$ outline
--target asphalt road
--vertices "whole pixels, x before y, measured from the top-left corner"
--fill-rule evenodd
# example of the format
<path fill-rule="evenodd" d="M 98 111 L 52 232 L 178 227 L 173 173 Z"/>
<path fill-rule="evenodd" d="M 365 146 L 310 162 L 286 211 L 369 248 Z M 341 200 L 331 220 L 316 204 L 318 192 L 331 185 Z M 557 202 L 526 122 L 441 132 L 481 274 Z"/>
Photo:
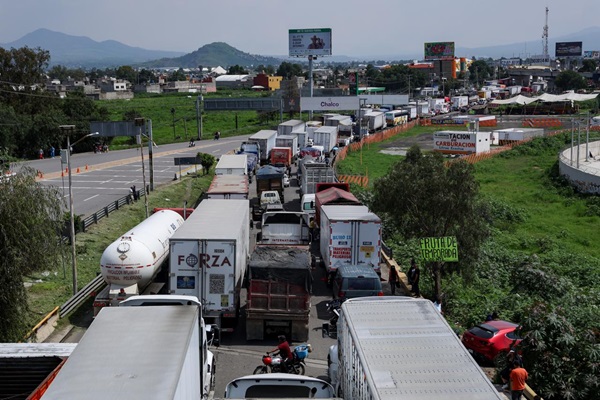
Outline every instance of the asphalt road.
<path fill-rule="evenodd" d="M 100 210 L 109 204 L 129 194 L 129 188 L 134 185 L 139 189 L 143 188 L 143 173 L 140 148 L 114 151 L 104 153 L 74 153 L 71 158 L 72 189 L 75 214 L 86 217 Z M 199 152 L 208 153 L 218 157 L 239 147 L 241 142 L 249 136 L 245 135 L 232 138 L 224 138 L 217 141 L 213 140 L 197 141 L 195 147 L 188 147 L 188 143 L 179 143 L 159 146 L 153 148 L 154 180 L 154 188 L 173 180 L 175 176 L 190 170 L 195 170 L 195 166 L 175 166 L 174 157 L 193 157 Z M 69 186 L 66 165 L 62 163 L 59 156 L 52 159 L 47 159 L 30 161 L 18 164 L 14 171 L 18 171 L 22 166 L 27 165 L 42 173 L 40 180 L 43 184 L 58 187 L 62 192 L 66 210 L 69 200 Z M 148 186 L 150 177 L 148 150 L 146 145 L 143 150 L 146 181 Z"/>

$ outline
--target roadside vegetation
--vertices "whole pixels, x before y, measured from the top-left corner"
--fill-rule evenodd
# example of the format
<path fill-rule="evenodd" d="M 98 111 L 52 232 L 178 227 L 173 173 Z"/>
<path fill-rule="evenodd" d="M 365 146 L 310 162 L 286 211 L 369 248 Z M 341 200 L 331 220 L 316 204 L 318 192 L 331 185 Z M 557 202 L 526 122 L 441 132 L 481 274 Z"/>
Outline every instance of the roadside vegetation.
<path fill-rule="evenodd" d="M 530 373 L 530 385 L 547 399 L 593 399 L 598 390 L 599 331 L 597 322 L 600 318 L 600 243 L 596 240 L 600 219 L 600 197 L 576 194 L 558 174 L 557 153 L 570 144 L 570 133 L 549 137 L 539 138 L 490 159 L 475 164 L 472 172 L 479 185 L 478 201 L 486 206 L 487 212 L 485 216 L 490 232 L 489 238 L 482 243 L 475 264 L 469 269 L 461 263 L 447 263 L 441 267 L 441 292 L 445 316 L 451 324 L 461 331 L 483 321 L 488 314 L 496 310 L 502 319 L 521 323 L 524 340 L 522 349 L 526 367 Z M 378 182 L 394 185 L 392 166 L 405 157 L 382 155 L 379 150 L 402 140 L 398 137 L 362 149 L 362 165 L 368 168 L 371 188 L 352 187 L 367 203 L 377 197 Z M 418 258 L 418 237 L 405 235 L 389 220 L 384 230 L 386 243 L 393 248 L 395 260 L 406 267 L 411 257 Z M 421 292 L 433 300 L 435 292 L 434 265 L 423 265 Z M 355 173 L 361 156 L 357 150 L 337 165 L 341 173 Z M 444 184 L 432 189 L 422 180 L 409 187 L 414 191 L 446 191 Z M 460 210 L 463 203 L 448 201 L 435 207 Z M 404 133 L 408 136 L 426 132 L 421 128 Z M 389 188 L 388 193 L 393 195 L 395 189 Z"/>

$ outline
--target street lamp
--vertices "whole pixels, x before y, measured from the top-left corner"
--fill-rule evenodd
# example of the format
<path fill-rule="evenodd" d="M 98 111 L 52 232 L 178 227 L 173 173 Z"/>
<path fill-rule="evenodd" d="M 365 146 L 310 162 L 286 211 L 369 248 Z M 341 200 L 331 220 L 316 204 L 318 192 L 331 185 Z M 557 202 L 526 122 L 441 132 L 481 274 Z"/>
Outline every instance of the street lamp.
<path fill-rule="evenodd" d="M 60 125 L 59 128 L 63 134 L 67 136 L 67 163 L 68 175 L 69 197 L 70 228 L 70 235 L 72 258 L 73 291 L 73 295 L 77 294 L 77 276 L 76 253 L 74 218 L 74 209 L 72 187 L 72 178 L 70 158 L 71 158 L 71 150 L 70 135 L 75 132 L 75 125 Z M 73 146 L 75 145 L 87 137 L 99 135 L 98 131 L 86 135 L 74 143 Z"/>

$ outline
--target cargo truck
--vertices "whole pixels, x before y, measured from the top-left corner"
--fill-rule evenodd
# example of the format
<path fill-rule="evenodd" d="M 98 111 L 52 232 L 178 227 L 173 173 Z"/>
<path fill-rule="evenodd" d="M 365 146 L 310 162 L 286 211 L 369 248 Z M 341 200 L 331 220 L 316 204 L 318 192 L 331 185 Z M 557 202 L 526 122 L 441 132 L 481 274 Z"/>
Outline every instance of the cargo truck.
<path fill-rule="evenodd" d="M 284 135 L 288 135 L 297 132 L 302 132 L 306 130 L 306 123 L 301 120 L 290 120 L 283 122 L 278 125 L 277 132 L 278 136 Z"/>
<path fill-rule="evenodd" d="M 335 171 L 325 163 L 315 162 L 311 160 L 301 163 L 301 194 L 312 194 L 316 192 L 316 184 L 321 183 L 336 182 Z"/>
<path fill-rule="evenodd" d="M 250 143 L 254 142 L 259 144 L 259 157 L 260 165 L 268 164 L 269 160 L 271 151 L 275 144 L 277 133 L 277 131 L 273 130 L 262 130 L 247 138 Z"/>
<path fill-rule="evenodd" d="M 310 241 L 308 219 L 308 215 L 304 212 L 279 211 L 271 212 L 266 211 L 262 216 L 261 231 L 257 236 L 257 243 L 263 245 L 263 244 L 274 245 L 289 245 L 308 246 Z"/>
<path fill-rule="evenodd" d="M 346 399 L 361 400 L 400 399 L 418 399 L 473 400 L 504 399 L 462 344 L 459 338 L 430 300 L 398 297 L 363 297 L 346 300 L 342 305 L 340 316 L 337 322 L 337 344 L 330 347 L 328 358 L 328 375 L 337 395 Z M 328 326 L 324 326 L 324 332 L 328 330 Z"/>
<path fill-rule="evenodd" d="M 296 133 L 293 134 L 277 136 L 276 141 L 276 147 L 286 147 L 291 148 L 292 152 L 292 157 L 294 160 L 297 158 L 300 148 L 298 143 L 298 137 Z"/>
<path fill-rule="evenodd" d="M 281 202 L 284 202 L 284 195 L 283 178 L 284 172 L 282 169 L 268 165 L 267 165 L 262 167 L 257 171 L 256 176 L 256 185 L 257 197 L 260 198 L 263 191 L 268 190 L 275 190 L 279 192 Z"/>
<path fill-rule="evenodd" d="M 214 173 L 216 175 L 248 175 L 247 164 L 247 158 L 246 154 L 241 154 L 225 154 L 221 156 L 215 168 Z"/>
<path fill-rule="evenodd" d="M 213 370 L 209 370 L 206 336 L 202 332 L 201 314 L 198 305 L 183 306 L 113 307 L 102 309 L 52 382 L 43 396 L 43 400 L 84 399 L 199 399 L 210 397 L 214 384 Z"/>
<path fill-rule="evenodd" d="M 306 341 L 308 337 L 310 308 L 311 306 L 312 280 L 309 249 L 305 246 L 280 246 L 258 245 L 251 256 L 249 263 L 249 281 L 247 293 L 246 320 L 246 340 L 262 340 L 267 336 L 271 337 L 283 334 L 289 339 L 296 341 Z"/>
<path fill-rule="evenodd" d="M 320 209 L 320 253 L 329 277 L 342 265 L 370 265 L 376 272 L 380 274 L 381 230 L 381 219 L 376 215 L 368 210 L 367 206 L 357 205 L 352 206 L 344 205 L 323 205 Z"/>
<path fill-rule="evenodd" d="M 131 296 L 142 294 L 156 294 L 162 290 L 166 282 L 155 282 L 155 278 L 161 270 L 163 262 L 168 258 L 169 252 L 168 240 L 184 223 L 182 216 L 175 211 L 163 209 L 153 214 L 109 245 L 103 252 L 100 262 L 100 271 L 107 286 L 96 295 L 93 303 L 94 315 L 98 314 L 102 307 L 115 306 L 121 301 Z"/>
<path fill-rule="evenodd" d="M 372 133 L 381 129 L 385 128 L 386 124 L 386 117 L 384 112 L 377 111 L 373 111 L 365 115 L 366 120 L 367 118 L 368 131 Z"/>
<path fill-rule="evenodd" d="M 258 142 L 256 141 L 251 142 L 249 141 L 241 142 L 240 149 L 237 153 L 237 154 L 246 153 L 251 153 L 260 156 L 260 146 Z"/>
<path fill-rule="evenodd" d="M 324 155 L 330 153 L 337 144 L 338 129 L 337 126 L 324 126 L 314 131 L 313 136 L 313 146 L 323 146 Z"/>
<path fill-rule="evenodd" d="M 339 187 L 335 186 L 327 187 L 327 184 L 317 184 L 317 190 L 315 198 L 315 221 L 318 227 L 320 223 L 320 210 L 323 205 L 345 205 L 354 206 L 363 204 L 349 191 L 348 184 L 339 182 Z M 325 185 L 321 187 L 319 187 L 320 185 Z"/>
<path fill-rule="evenodd" d="M 202 201 L 180 229 L 169 240 L 170 251 L 169 294 L 196 296 L 202 302 L 204 319 L 209 323 L 217 325 L 222 332 L 232 332 L 239 316 L 241 286 L 247 271 L 247 262 L 249 250 L 249 200 L 228 200 L 208 199 Z"/>
<path fill-rule="evenodd" d="M 280 168 L 285 168 L 286 170 L 291 167 L 293 157 L 293 153 L 292 148 L 288 147 L 273 147 L 271 154 L 270 161 L 270 165 Z"/>
<path fill-rule="evenodd" d="M 212 182 L 206 193 L 207 199 L 249 199 L 249 180 L 247 175 L 214 175 Z"/>

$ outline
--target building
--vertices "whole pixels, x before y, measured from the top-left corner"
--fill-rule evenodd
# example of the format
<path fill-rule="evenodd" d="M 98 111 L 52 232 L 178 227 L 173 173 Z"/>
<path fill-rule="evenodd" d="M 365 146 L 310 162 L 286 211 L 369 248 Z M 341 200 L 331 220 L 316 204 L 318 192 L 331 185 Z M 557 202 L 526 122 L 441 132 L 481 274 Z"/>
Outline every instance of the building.
<path fill-rule="evenodd" d="M 216 86 L 217 89 L 222 88 L 231 88 L 235 89 L 244 88 L 249 88 L 253 85 L 253 81 L 249 75 L 221 75 L 215 78 Z"/>
<path fill-rule="evenodd" d="M 266 90 L 270 91 L 274 91 L 280 89 L 283 77 L 279 76 L 273 76 L 267 75 L 263 73 L 259 73 L 258 75 L 253 78 L 253 86 L 260 86 Z"/>

